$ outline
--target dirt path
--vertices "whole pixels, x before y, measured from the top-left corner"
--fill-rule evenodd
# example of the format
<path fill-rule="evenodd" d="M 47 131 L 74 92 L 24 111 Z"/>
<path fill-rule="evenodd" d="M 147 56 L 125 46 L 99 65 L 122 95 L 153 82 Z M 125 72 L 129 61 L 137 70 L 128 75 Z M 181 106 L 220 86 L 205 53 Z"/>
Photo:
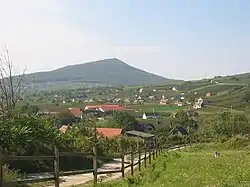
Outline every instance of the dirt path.
<path fill-rule="evenodd" d="M 88 173 L 86 174 L 81 174 L 77 175 L 60 177 L 60 179 L 62 182 L 60 183 L 60 187 L 68 187 L 76 185 L 84 184 L 93 180 L 93 173 Z M 101 168 L 98 168 L 98 171 L 105 171 L 116 170 L 120 170 L 121 166 L 121 159 L 119 158 L 120 159 L 115 159 L 112 161 L 108 163 L 103 164 Z M 98 180 L 104 181 L 108 181 L 120 178 L 121 176 L 121 172 L 117 173 L 109 174 L 104 174 L 98 175 Z M 130 167 L 125 169 L 125 173 L 130 171 Z M 128 164 L 129 160 L 125 159 L 126 163 L 125 164 L 125 168 Z M 138 158 L 135 158 L 134 162 L 138 162 Z M 48 187 L 54 187 L 54 185 L 49 185 L 51 186 L 45 186 Z M 144 155 L 141 157 L 144 158 Z"/>
<path fill-rule="evenodd" d="M 60 187 L 68 187 L 75 186 L 87 183 L 93 180 L 93 173 L 87 173 L 85 174 L 81 174 L 69 176 L 66 176 L 60 177 L 61 183 L 60 182 Z M 121 158 L 118 158 L 108 163 L 103 164 L 99 169 L 98 167 L 98 171 L 106 171 L 117 170 L 117 171 L 121 169 Z M 119 173 L 108 174 L 104 174 L 98 175 L 98 181 L 106 182 L 109 181 L 121 178 L 121 172 L 117 172 Z M 53 177 L 53 174 L 49 173 L 46 173 L 42 174 L 38 174 L 30 175 L 29 178 L 38 178 Z M 180 147 L 174 147 L 170 150 L 167 151 L 173 151 L 185 148 L 184 146 Z M 125 167 L 129 165 L 130 159 L 127 157 L 125 157 Z M 125 169 L 125 173 L 127 173 L 130 171 L 130 167 L 129 167 Z M 43 187 L 54 187 L 54 185 L 50 185 L 46 185 Z M 138 162 L 138 158 L 134 158 L 134 163 Z M 144 154 L 140 157 L 143 159 L 144 158 Z M 148 157 L 148 153 L 146 156 Z M 139 165 L 133 167 L 135 167 L 135 168 Z"/>

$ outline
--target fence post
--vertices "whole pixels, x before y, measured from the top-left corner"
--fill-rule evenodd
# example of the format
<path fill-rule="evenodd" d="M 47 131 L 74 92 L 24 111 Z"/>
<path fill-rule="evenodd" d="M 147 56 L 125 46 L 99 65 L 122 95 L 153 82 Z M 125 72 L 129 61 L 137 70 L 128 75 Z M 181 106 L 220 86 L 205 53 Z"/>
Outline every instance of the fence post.
<path fill-rule="evenodd" d="M 161 155 L 161 151 L 160 144 L 158 142 L 158 147 L 159 157 Z"/>
<path fill-rule="evenodd" d="M 145 142 L 144 155 L 144 165 L 146 168 L 147 164 L 147 162 L 146 164 L 147 160 L 147 146 Z"/>
<path fill-rule="evenodd" d="M 4 181 L 3 176 L 3 166 L 4 162 L 3 164 L 4 160 L 4 150 L 2 146 L 0 144 L 0 187 L 3 187 L 4 183 L 3 185 L 3 179 Z"/>
<path fill-rule="evenodd" d="M 55 145 L 54 147 L 54 173 L 55 187 L 59 187 L 60 186 L 59 171 L 59 150 Z"/>
<path fill-rule="evenodd" d="M 93 170 L 94 182 L 93 180 L 94 183 L 94 187 L 97 183 L 97 150 L 96 145 L 94 145 L 93 150 Z"/>
<path fill-rule="evenodd" d="M 158 144 L 156 144 L 156 148 L 155 153 L 157 159 L 158 156 Z"/>
<path fill-rule="evenodd" d="M 152 156 L 151 158 L 152 152 L 150 148 L 149 150 L 149 164 L 153 163 L 152 162 Z"/>
<path fill-rule="evenodd" d="M 153 145 L 153 160 L 155 160 L 155 142 Z"/>
<path fill-rule="evenodd" d="M 125 163 L 124 158 L 124 152 L 122 140 L 121 141 L 120 145 L 121 157 L 121 166 L 122 178 L 126 177 L 125 176 L 125 170 L 124 163 L 125 165 L 124 161 Z"/>
<path fill-rule="evenodd" d="M 132 150 L 131 155 L 131 174 L 133 177 L 134 173 L 134 154 Z"/>
<path fill-rule="evenodd" d="M 139 165 L 138 168 L 139 166 L 139 171 L 141 171 L 141 149 L 140 144 L 138 145 L 139 149 L 139 154 L 138 152 L 139 156 L 138 155 L 139 159 L 138 157 L 139 160 L 138 162 L 140 163 L 138 163 Z"/>

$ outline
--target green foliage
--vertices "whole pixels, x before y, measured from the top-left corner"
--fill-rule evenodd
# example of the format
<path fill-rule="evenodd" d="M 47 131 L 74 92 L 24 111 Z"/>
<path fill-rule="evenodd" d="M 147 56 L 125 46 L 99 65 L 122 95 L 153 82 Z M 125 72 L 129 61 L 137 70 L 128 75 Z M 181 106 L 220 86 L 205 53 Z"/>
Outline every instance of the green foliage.
<path fill-rule="evenodd" d="M 243 99 L 244 102 L 250 102 L 250 90 L 248 90 L 244 92 Z"/>
<path fill-rule="evenodd" d="M 108 187 L 125 187 L 130 186 L 134 187 L 171 186 L 183 187 L 218 186 L 249 186 L 250 184 L 249 180 L 250 174 L 250 160 L 249 153 L 244 151 L 225 150 L 221 147 L 220 149 L 221 157 L 216 158 L 213 156 L 216 146 L 212 145 L 213 146 L 202 144 L 193 151 L 192 152 L 184 150 L 166 153 L 158 158 L 155 163 L 155 170 L 152 170 L 152 167 L 148 167 L 141 172 L 138 172 L 133 176 L 121 181 L 122 180 L 100 184 L 97 186 Z"/>
<path fill-rule="evenodd" d="M 216 135 L 226 136 L 228 137 L 236 135 L 243 134 L 241 135 L 248 134 L 250 131 L 250 125 L 246 117 L 243 115 L 238 114 L 234 113 L 224 112 L 213 117 L 215 118 L 211 121 L 213 130 Z"/>
<path fill-rule="evenodd" d="M 243 135 L 245 136 L 236 135 L 238 136 L 235 136 L 225 141 L 223 144 L 226 148 L 235 149 L 247 149 L 245 148 L 249 149 L 250 147 L 249 148 L 250 142 L 250 140 L 248 135 Z"/>
<path fill-rule="evenodd" d="M 37 106 L 33 105 L 31 105 L 27 103 L 27 104 L 24 105 L 20 107 L 20 112 L 23 113 L 30 115 L 34 115 L 38 113 L 39 109 Z"/>
<path fill-rule="evenodd" d="M 115 112 L 113 116 L 113 119 L 116 124 L 118 124 L 119 127 L 124 129 L 125 130 L 132 130 L 134 127 L 138 122 L 135 117 L 126 112 Z"/>
<path fill-rule="evenodd" d="M 198 128 L 198 122 L 195 117 L 194 115 L 190 115 L 189 112 L 185 111 L 179 111 L 179 113 L 178 111 L 172 119 L 171 117 L 171 123 L 172 127 L 181 126 L 186 128 L 190 130 L 197 130 Z"/>
<path fill-rule="evenodd" d="M 118 156 L 120 153 L 120 138 L 108 138 L 98 135 L 96 142 L 95 135 L 95 120 L 85 121 L 83 122 L 84 124 L 79 123 L 74 125 L 72 129 L 68 131 L 64 134 L 60 133 L 56 125 L 48 118 L 24 114 L 14 115 L 11 119 L 0 119 L 0 143 L 10 155 L 52 155 L 54 146 L 56 145 L 60 151 L 69 152 L 92 152 L 94 144 L 96 143 L 98 155 L 107 156 Z M 20 172 L 35 173 L 42 171 L 52 171 L 53 167 L 51 162 L 41 161 L 42 162 L 19 161 L 14 161 L 10 163 L 11 168 L 15 168 L 20 169 Z M 60 163 L 60 169 L 63 170 L 88 169 L 92 167 L 92 161 L 90 158 L 74 157 L 62 157 Z M 138 144 L 138 140 L 128 138 L 124 138 L 125 144 L 125 151 L 133 149 Z"/>
<path fill-rule="evenodd" d="M 5 165 L 3 167 L 3 177 L 5 181 L 13 181 L 18 179 L 21 175 L 20 175 L 18 170 L 14 170 L 9 168 L 9 166 Z"/>

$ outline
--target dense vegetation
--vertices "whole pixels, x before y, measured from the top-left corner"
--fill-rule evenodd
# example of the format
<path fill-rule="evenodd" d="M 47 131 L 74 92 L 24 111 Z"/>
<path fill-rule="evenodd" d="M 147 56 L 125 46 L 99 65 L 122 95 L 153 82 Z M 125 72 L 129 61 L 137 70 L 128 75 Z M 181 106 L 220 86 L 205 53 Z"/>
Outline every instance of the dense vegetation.
<path fill-rule="evenodd" d="M 99 135 L 95 136 L 95 131 L 94 127 L 96 122 L 95 120 L 85 120 L 74 125 L 73 128 L 68 131 L 64 134 L 58 130 L 59 126 L 55 125 L 55 121 L 47 117 L 36 116 L 32 114 L 20 113 L 19 112 L 9 118 L 2 118 L 0 122 L 0 143 L 9 155 L 53 155 L 53 150 L 55 146 L 61 151 L 66 152 L 92 152 L 94 144 L 97 146 L 97 154 L 105 156 L 116 156 L 120 154 L 120 146 L 123 141 L 123 148 L 127 151 L 132 150 L 141 141 L 130 138 L 109 138 Z M 5 179 L 12 179 L 18 176 L 15 170 L 19 170 L 20 174 L 29 173 L 33 173 L 49 171 L 49 172 L 53 171 L 53 166 L 51 162 L 14 161 L 7 163 L 10 166 L 5 165 Z M 60 169 L 65 171 L 69 170 L 84 169 L 92 168 L 92 161 L 90 158 L 74 157 L 62 157 L 60 163 Z M 100 164 L 106 160 L 99 160 L 98 163 Z M 12 172 L 8 171 L 8 167 L 12 170 Z"/>

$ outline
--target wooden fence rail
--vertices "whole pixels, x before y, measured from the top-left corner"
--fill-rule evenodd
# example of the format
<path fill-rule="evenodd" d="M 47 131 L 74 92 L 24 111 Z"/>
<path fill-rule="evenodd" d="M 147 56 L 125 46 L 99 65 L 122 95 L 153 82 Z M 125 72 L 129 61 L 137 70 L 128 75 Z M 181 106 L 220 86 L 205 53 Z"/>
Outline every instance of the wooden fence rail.
<path fill-rule="evenodd" d="M 63 176 L 77 175 L 78 174 L 93 173 L 93 178 L 94 186 L 98 181 L 98 175 L 105 174 L 117 173 L 121 173 L 122 178 L 126 177 L 125 176 L 125 169 L 130 168 L 131 175 L 134 175 L 134 168 L 138 165 L 140 172 L 142 167 L 142 162 L 144 162 L 144 167 L 147 167 L 147 158 L 150 165 L 151 161 L 151 157 L 152 155 L 154 160 L 163 150 L 158 146 L 151 148 L 146 148 L 148 147 L 140 148 L 139 146 L 138 150 L 128 152 L 124 153 L 122 149 L 120 156 L 116 157 L 121 159 L 121 165 L 120 169 L 113 170 L 107 171 L 98 171 L 97 164 L 97 159 L 115 159 L 111 156 L 101 156 L 97 155 L 96 147 L 93 147 L 93 153 L 75 152 L 60 152 L 55 146 L 54 151 L 54 155 L 48 156 L 13 156 L 4 154 L 0 152 L 0 187 L 11 187 L 24 184 L 36 183 L 40 182 L 53 181 L 54 179 L 55 187 L 60 187 L 60 177 Z M 15 161 L 17 160 L 19 161 L 24 160 L 33 161 L 37 160 L 42 161 L 48 160 L 53 162 L 53 176 L 38 178 L 19 179 L 15 181 L 4 181 L 3 176 L 3 166 L 6 162 L 11 161 Z M 61 157 L 66 157 L 69 156 L 78 156 L 92 158 L 93 160 L 93 169 L 80 170 L 72 171 L 59 171 L 59 164 L 60 166 L 59 159 Z M 125 158 L 130 154 L 130 163 L 125 162 Z"/>

